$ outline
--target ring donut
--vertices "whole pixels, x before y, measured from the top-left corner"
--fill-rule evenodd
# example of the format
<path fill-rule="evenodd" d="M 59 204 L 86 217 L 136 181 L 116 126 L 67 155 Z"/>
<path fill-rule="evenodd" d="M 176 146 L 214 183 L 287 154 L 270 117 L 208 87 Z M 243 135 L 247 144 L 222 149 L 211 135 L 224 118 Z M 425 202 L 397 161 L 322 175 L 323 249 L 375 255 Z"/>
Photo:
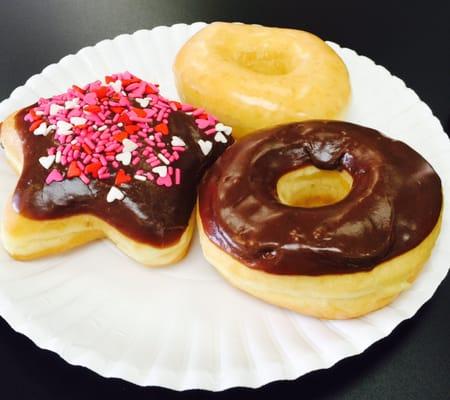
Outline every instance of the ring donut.
<path fill-rule="evenodd" d="M 325 318 L 348 318 L 360 316 L 388 304 L 402 291 L 409 287 L 428 258 L 439 232 L 442 203 L 441 180 L 426 160 L 404 143 L 387 138 L 375 130 L 344 122 L 310 121 L 279 126 L 256 133 L 240 141 L 226 151 L 205 176 L 199 189 L 198 214 L 201 242 L 205 256 L 232 284 L 266 301 L 303 313 Z"/>
<path fill-rule="evenodd" d="M 209 25 L 193 36 L 182 48 L 177 55 L 174 67 L 177 89 L 183 101 L 203 107 L 229 125 L 233 126 L 234 137 L 238 138 L 256 130 L 277 124 L 310 119 L 337 119 L 343 114 L 349 101 L 351 91 L 348 72 L 344 63 L 331 47 L 315 35 L 299 30 L 274 28 L 252 25 L 215 22 Z"/>

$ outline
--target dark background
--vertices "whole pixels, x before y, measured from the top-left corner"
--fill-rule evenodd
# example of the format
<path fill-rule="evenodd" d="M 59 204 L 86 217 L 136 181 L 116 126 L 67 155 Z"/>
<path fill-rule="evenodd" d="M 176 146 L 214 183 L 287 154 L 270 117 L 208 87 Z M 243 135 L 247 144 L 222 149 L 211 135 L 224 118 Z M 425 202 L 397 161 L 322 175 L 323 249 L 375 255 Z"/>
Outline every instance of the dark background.
<path fill-rule="evenodd" d="M 450 7 L 443 1 L 354 2 L 321 0 L 261 2 L 240 0 L 205 1 L 125 1 L 85 0 L 61 1 L 51 0 L 9 1 L 1 0 L 0 5 L 0 99 L 6 98 L 12 90 L 50 63 L 57 62 L 61 57 L 106 38 L 111 38 L 121 33 L 131 33 L 139 29 L 182 22 L 225 20 L 304 29 L 369 57 L 403 79 L 431 108 L 448 133 L 450 122 Z M 316 371 L 291 382 L 275 382 L 257 390 L 233 389 L 215 394 L 201 391 L 176 392 L 160 388 L 141 388 L 118 379 L 105 379 L 84 368 L 71 366 L 54 354 L 37 348 L 30 340 L 15 332 L 0 317 L 0 399 L 71 399 L 92 398 L 225 399 L 238 397 L 255 398 L 294 397 L 300 399 L 450 399 L 450 280 L 448 276 L 431 300 L 410 320 L 404 322 L 387 338 L 374 345 L 362 355 L 343 360 L 328 370 Z"/>

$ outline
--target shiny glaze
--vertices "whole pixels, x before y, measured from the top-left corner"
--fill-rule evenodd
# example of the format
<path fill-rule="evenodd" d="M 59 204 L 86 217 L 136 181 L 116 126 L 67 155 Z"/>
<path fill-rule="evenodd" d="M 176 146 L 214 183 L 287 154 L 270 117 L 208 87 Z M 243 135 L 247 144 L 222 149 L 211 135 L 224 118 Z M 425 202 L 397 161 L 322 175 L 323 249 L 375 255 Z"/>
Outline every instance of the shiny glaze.
<path fill-rule="evenodd" d="M 410 250 L 423 241 L 431 232 L 438 220 L 442 205 L 441 180 L 426 160 L 404 143 L 390 139 L 374 130 L 353 124 L 335 121 L 310 121 L 279 126 L 250 136 L 229 148 L 206 174 L 199 188 L 199 208 L 204 230 L 209 239 L 231 255 L 249 267 L 275 274 L 300 275 L 340 274 L 371 270 L 380 263 Z M 353 177 L 353 185 L 348 195 L 338 203 L 314 208 L 291 207 L 280 203 L 276 190 L 277 181 L 283 174 L 308 165 L 330 170 L 345 170 Z"/>
<path fill-rule="evenodd" d="M 79 214 L 89 214 L 94 215 L 105 221 L 136 241 L 159 247 L 165 247 L 174 244 L 181 236 L 187 227 L 196 199 L 196 187 L 205 170 L 222 152 L 228 144 L 215 143 L 210 153 L 205 158 L 196 142 L 203 137 L 192 116 L 179 111 L 172 113 L 169 117 L 169 133 L 183 139 L 186 144 L 187 151 L 173 165 L 183 170 L 183 179 L 180 185 L 175 185 L 169 188 L 157 185 L 149 181 L 143 182 L 134 180 L 121 186 L 127 194 L 122 202 L 106 203 L 106 196 L 114 182 L 114 178 L 101 181 L 93 179 L 87 186 L 77 178 L 57 182 L 47 185 L 44 180 L 49 172 L 40 166 L 38 159 L 53 142 L 53 134 L 46 136 L 35 136 L 29 132 L 29 123 L 23 120 L 28 109 L 23 109 L 16 116 L 16 128 L 23 145 L 24 162 L 23 169 L 13 196 L 13 207 L 20 214 L 27 217 L 40 220 L 66 217 Z M 122 166 L 126 173 L 132 175 L 140 166 Z"/>

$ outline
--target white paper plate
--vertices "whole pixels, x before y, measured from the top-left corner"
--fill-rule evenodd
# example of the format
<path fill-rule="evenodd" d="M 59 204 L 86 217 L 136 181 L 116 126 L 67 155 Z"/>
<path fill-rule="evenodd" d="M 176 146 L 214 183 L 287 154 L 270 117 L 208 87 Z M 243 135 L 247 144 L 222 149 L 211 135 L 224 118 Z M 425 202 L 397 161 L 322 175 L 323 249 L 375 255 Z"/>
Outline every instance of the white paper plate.
<path fill-rule="evenodd" d="M 121 378 L 140 385 L 157 385 L 175 389 L 197 388 L 219 390 L 235 386 L 257 387 L 275 380 L 296 378 L 312 370 L 329 367 L 343 358 L 360 353 L 370 345 L 389 334 L 401 321 L 412 316 L 432 295 L 448 271 L 450 256 L 450 233 L 447 214 L 445 214 L 441 236 L 430 260 L 414 285 L 389 306 L 362 318 L 348 321 L 325 321 L 306 317 L 263 303 L 229 286 L 203 258 L 196 239 L 187 258 L 179 264 L 162 269 L 149 269 L 135 263 L 122 254 L 108 241 L 100 241 L 63 255 L 25 263 L 13 261 L 0 249 L 0 313 L 14 329 L 26 335 L 40 347 L 54 351 L 70 363 L 85 366 L 104 376 Z M 104 41 L 63 58 L 59 63 L 50 65 L 13 92 L 10 98 L 0 103 L 0 121 L 12 112 L 35 101 L 39 97 L 57 94 L 73 83 L 83 84 L 109 73 L 127 70 L 146 80 L 159 82 L 164 95 L 176 97 L 171 65 L 178 49 L 203 23 L 191 25 L 182 24 L 146 30 Z M 431 162 L 443 180 L 447 210 L 450 197 L 450 143 L 437 119 L 412 90 L 382 67 L 348 49 L 330 43 L 349 67 L 353 90 L 353 99 L 348 119 L 380 130 L 409 144 Z M 6 163 L 3 152 L 0 156 L 0 199 L 3 204 L 14 187 L 17 178 Z"/>

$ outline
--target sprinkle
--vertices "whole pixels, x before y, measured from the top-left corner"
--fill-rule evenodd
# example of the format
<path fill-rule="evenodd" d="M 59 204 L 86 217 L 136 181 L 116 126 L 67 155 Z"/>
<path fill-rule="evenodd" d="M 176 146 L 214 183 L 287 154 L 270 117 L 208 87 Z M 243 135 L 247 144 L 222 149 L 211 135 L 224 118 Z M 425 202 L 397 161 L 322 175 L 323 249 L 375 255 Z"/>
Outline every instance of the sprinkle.
<path fill-rule="evenodd" d="M 179 137 L 177 136 L 173 136 L 171 140 L 171 146 L 179 147 L 180 146 L 184 146 L 186 145 L 184 141 Z"/>
<path fill-rule="evenodd" d="M 116 175 L 115 180 L 115 185 L 118 186 L 119 186 L 124 183 L 127 183 L 132 180 L 131 176 L 127 175 L 123 169 L 119 169 Z"/>
<path fill-rule="evenodd" d="M 68 135 L 72 133 L 72 124 L 62 120 L 59 120 L 56 125 L 57 127 L 57 133 L 60 135 Z"/>
<path fill-rule="evenodd" d="M 216 131 L 218 131 L 222 132 L 228 136 L 231 135 L 232 131 L 232 128 L 221 123 L 217 123 L 215 126 Z"/>
<path fill-rule="evenodd" d="M 49 169 L 53 164 L 55 160 L 55 155 L 49 155 L 47 156 L 43 156 L 39 158 L 39 162 L 45 169 Z"/>
<path fill-rule="evenodd" d="M 85 118 L 79 117 L 71 117 L 69 122 L 75 126 L 83 125 L 86 124 L 87 120 Z"/>
<path fill-rule="evenodd" d="M 49 114 L 49 115 L 53 116 L 57 115 L 59 111 L 64 110 L 64 107 L 61 106 L 57 104 L 53 103 L 50 105 Z"/>
<path fill-rule="evenodd" d="M 181 170 L 178 168 L 176 168 L 175 171 L 175 184 L 180 184 L 181 178 Z"/>
<path fill-rule="evenodd" d="M 127 166 L 130 164 L 132 156 L 130 152 L 124 152 L 116 155 L 116 160 L 122 162 L 123 165 Z"/>
<path fill-rule="evenodd" d="M 146 108 L 149 104 L 150 103 L 150 99 L 148 98 L 135 98 L 135 100 L 142 108 Z"/>
<path fill-rule="evenodd" d="M 46 184 L 49 185 L 53 182 L 60 182 L 63 180 L 63 176 L 57 169 L 53 169 L 49 174 L 46 179 Z"/>
<path fill-rule="evenodd" d="M 69 166 L 68 170 L 67 175 L 68 178 L 79 177 L 81 174 L 81 169 L 80 169 L 78 164 L 76 161 L 72 161 Z"/>
<path fill-rule="evenodd" d="M 114 202 L 115 200 L 119 200 L 119 201 L 123 200 L 125 196 L 123 192 L 118 189 L 117 187 L 113 186 L 112 186 L 109 191 L 107 195 L 107 202 L 110 203 Z"/>
<path fill-rule="evenodd" d="M 145 176 L 141 175 L 134 175 L 134 179 L 141 181 L 145 181 L 147 180 Z"/>
<path fill-rule="evenodd" d="M 158 156 L 158 158 L 162 161 L 167 165 L 171 163 L 169 161 L 163 154 L 159 153 Z"/>
<path fill-rule="evenodd" d="M 160 177 L 165 177 L 167 174 L 167 167 L 165 166 L 160 166 L 153 168 L 152 171 L 153 172 L 157 173 Z"/>
<path fill-rule="evenodd" d="M 209 153 L 212 149 L 212 142 L 201 139 L 197 142 L 202 152 L 205 156 L 209 154 Z"/>
<path fill-rule="evenodd" d="M 223 132 L 217 132 L 214 137 L 214 140 L 217 142 L 225 143 L 227 142 L 227 138 L 221 133 Z"/>
<path fill-rule="evenodd" d="M 47 131 L 47 125 L 45 122 L 41 122 L 38 127 L 35 129 L 34 130 L 33 134 L 37 136 L 41 135 L 45 136 Z"/>
<path fill-rule="evenodd" d="M 59 149 L 56 153 L 55 159 L 55 163 L 60 163 L 62 154 L 60 150 Z"/>
<path fill-rule="evenodd" d="M 123 151 L 126 152 L 130 152 L 134 151 L 138 147 L 136 143 L 126 138 L 124 139 L 123 139 L 122 143 L 124 147 L 123 146 Z"/>

